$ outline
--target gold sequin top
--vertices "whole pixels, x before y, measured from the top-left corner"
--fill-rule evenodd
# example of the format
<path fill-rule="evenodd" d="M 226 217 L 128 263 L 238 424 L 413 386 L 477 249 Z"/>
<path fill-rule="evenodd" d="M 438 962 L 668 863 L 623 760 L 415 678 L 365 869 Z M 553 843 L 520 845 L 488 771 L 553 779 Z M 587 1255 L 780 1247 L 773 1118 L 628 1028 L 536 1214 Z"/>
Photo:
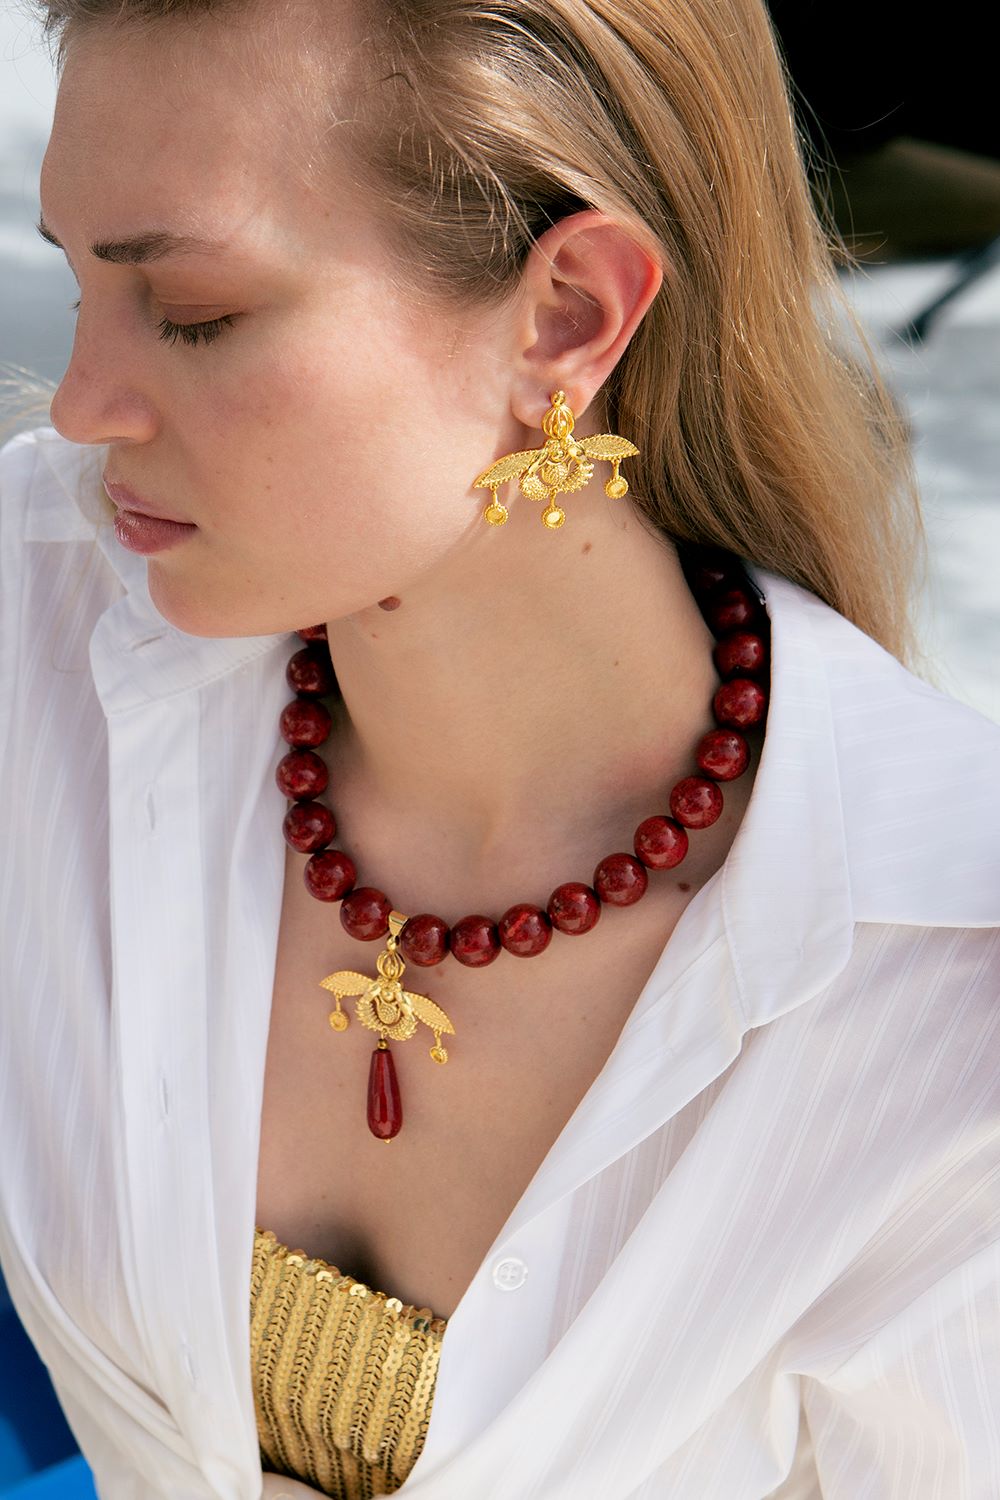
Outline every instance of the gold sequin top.
<path fill-rule="evenodd" d="M 341 1272 L 333 1265 L 280 1244 L 273 1232 L 256 1226 L 251 1279 L 251 1368 L 262 1468 L 299 1479 L 338 1500 L 364 1500 L 394 1492 L 403 1484 L 422 1450 L 429 1419 L 446 1320 L 425 1307 L 416 1309 Z"/>

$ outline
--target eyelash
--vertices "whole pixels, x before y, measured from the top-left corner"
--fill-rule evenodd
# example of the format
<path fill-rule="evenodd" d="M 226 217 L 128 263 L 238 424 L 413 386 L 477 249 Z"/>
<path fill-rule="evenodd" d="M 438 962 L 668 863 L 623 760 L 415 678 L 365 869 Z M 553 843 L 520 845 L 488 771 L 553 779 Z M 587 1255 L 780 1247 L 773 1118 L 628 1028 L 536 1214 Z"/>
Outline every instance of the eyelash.
<path fill-rule="evenodd" d="M 164 317 L 157 325 L 160 339 L 175 342 L 179 336 L 187 344 L 194 345 L 200 342 L 210 343 L 220 335 L 224 328 L 233 326 L 234 315 L 223 315 L 222 317 L 204 322 L 185 325 L 174 323 Z M 78 310 L 80 306 L 80 299 L 70 304 L 71 310 Z"/>

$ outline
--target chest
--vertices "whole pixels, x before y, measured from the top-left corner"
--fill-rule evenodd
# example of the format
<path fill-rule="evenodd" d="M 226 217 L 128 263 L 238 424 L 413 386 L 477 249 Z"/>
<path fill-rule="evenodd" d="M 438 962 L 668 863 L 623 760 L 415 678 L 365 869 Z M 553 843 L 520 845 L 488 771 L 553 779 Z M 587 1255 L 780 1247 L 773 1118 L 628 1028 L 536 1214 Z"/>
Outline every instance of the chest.
<path fill-rule="evenodd" d="M 381 943 L 360 944 L 342 932 L 335 907 L 297 896 L 298 870 L 287 884 L 279 935 L 265 1072 L 257 1187 L 257 1223 L 290 1247 L 330 1262 L 373 1288 L 449 1318 L 549 1149 L 600 1072 L 691 893 L 668 889 L 645 906 L 602 914 L 603 930 L 565 941 L 528 960 L 504 953 L 486 970 L 469 970 L 450 958 L 430 969 L 407 966 L 403 984 L 436 1000 L 456 1028 L 443 1066 L 428 1056 L 434 1037 L 424 1025 L 407 1041 L 390 1042 L 402 1099 L 403 1127 L 389 1143 L 369 1132 L 366 1113 L 369 1066 L 378 1035 L 358 1021 L 352 1000 L 342 1002 L 350 1025 L 337 1032 L 327 1022 L 334 1001 L 318 980 L 339 968 L 373 974 Z"/>

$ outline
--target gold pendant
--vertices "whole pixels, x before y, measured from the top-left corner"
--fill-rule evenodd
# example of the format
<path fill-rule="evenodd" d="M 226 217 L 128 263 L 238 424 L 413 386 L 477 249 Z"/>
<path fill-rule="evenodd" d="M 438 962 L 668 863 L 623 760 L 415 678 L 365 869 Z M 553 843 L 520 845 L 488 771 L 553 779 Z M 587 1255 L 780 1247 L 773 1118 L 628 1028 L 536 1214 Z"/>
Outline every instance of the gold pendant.
<path fill-rule="evenodd" d="M 447 1063 L 448 1052 L 441 1044 L 441 1033 L 454 1034 L 454 1028 L 445 1014 L 429 997 L 403 989 L 401 981 L 406 964 L 397 951 L 397 937 L 408 918 L 394 909 L 389 916 L 389 935 L 386 940 L 386 950 L 378 955 L 376 962 L 378 977 L 374 978 L 354 971 L 337 971 L 319 981 L 320 985 L 333 993 L 336 999 L 336 1007 L 329 1015 L 329 1023 L 334 1030 L 344 1031 L 350 1020 L 340 1003 L 342 997 L 357 996 L 355 1009 L 358 1020 L 368 1028 L 391 1040 L 404 1040 L 413 1035 L 420 1020 L 434 1032 L 435 1043 L 429 1054 L 437 1063 Z"/>
<path fill-rule="evenodd" d="M 541 519 L 548 529 L 555 530 L 565 524 L 565 511 L 555 503 L 556 494 L 577 492 L 593 478 L 595 458 L 612 462 L 612 474 L 603 487 L 610 498 L 623 498 L 629 489 L 628 481 L 618 472 L 623 458 L 639 454 L 638 448 L 628 440 L 610 433 L 599 434 L 577 440 L 572 437 L 575 418 L 562 390 L 552 393 L 550 408 L 541 423 L 547 439 L 545 447 L 512 453 L 496 461 L 475 479 L 472 488 L 489 488 L 492 499 L 481 514 L 491 526 L 503 525 L 508 519 L 508 509 L 498 498 L 499 486 L 518 477 L 520 493 L 530 500 L 547 500 Z"/>

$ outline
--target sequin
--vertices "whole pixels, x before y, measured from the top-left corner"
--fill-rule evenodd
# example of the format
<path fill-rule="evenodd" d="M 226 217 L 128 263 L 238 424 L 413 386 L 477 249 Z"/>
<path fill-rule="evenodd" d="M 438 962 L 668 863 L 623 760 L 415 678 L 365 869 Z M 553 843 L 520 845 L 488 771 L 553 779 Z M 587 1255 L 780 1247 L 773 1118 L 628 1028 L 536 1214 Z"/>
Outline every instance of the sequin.
<path fill-rule="evenodd" d="M 337 1500 L 366 1500 L 393 1492 L 403 1484 L 422 1450 L 429 1422 L 442 1340 L 447 1323 L 425 1306 L 416 1308 L 356 1280 L 325 1261 L 282 1245 L 271 1231 L 256 1227 L 251 1276 L 251 1370 L 262 1468 L 295 1477 Z"/>

